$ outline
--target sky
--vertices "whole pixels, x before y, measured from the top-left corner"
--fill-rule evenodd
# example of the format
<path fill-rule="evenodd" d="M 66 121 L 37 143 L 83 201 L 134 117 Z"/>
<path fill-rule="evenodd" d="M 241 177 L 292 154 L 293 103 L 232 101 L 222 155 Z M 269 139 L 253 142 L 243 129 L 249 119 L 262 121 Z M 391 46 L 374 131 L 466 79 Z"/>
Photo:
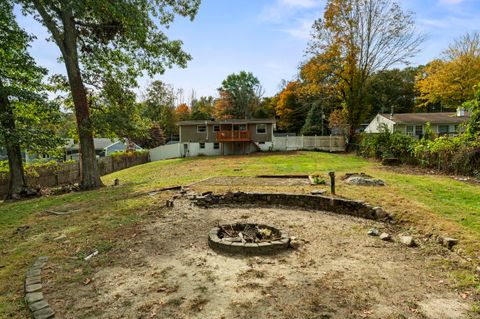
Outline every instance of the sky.
<path fill-rule="evenodd" d="M 217 89 L 229 74 L 244 71 L 252 72 L 260 81 L 265 91 L 265 96 L 271 96 L 277 93 L 282 80 L 292 80 L 296 77 L 300 63 L 306 60 L 305 52 L 309 39 L 311 26 L 314 20 L 322 17 L 326 0 L 203 0 L 194 22 L 184 18 L 178 18 L 166 32 L 170 39 L 181 39 L 184 43 L 184 50 L 193 56 L 186 69 L 174 68 L 153 78 L 183 89 L 186 102 L 194 89 L 196 97 L 212 95 L 217 97 Z M 412 61 L 413 65 L 424 64 L 431 60 L 440 56 L 442 51 L 454 40 L 467 32 L 480 31 L 480 0 L 399 0 L 403 9 L 415 12 L 417 30 L 427 36 L 420 52 Z M 37 36 L 30 50 L 39 65 L 47 68 L 51 74 L 60 73 L 65 74 L 65 67 L 57 61 L 60 53 L 54 44 L 45 40 L 49 36 L 44 27 L 29 17 L 23 17 L 18 9 L 17 16 L 20 25 Z M 143 93 L 152 79 L 144 78 L 139 81 L 139 96 Z"/>

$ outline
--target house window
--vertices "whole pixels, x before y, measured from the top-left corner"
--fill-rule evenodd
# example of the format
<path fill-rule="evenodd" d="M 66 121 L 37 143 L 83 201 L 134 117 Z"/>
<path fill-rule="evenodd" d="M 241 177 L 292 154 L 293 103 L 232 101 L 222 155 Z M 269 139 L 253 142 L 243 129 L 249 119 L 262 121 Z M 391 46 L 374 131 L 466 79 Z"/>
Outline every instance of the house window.
<path fill-rule="evenodd" d="M 215 149 L 219 149 L 219 143 L 214 143 L 213 148 Z"/>
<path fill-rule="evenodd" d="M 215 132 L 219 132 L 220 130 L 220 126 L 218 125 L 214 125 L 213 128 L 214 133 Z"/>
<path fill-rule="evenodd" d="M 197 128 L 197 133 L 202 133 L 206 132 L 206 125 L 198 125 Z"/>
<path fill-rule="evenodd" d="M 407 125 L 406 128 L 406 134 L 412 136 L 414 135 L 414 126 L 412 125 Z"/>
<path fill-rule="evenodd" d="M 439 124 L 438 129 L 439 134 L 448 134 L 449 132 L 449 125 L 440 125 Z"/>
<path fill-rule="evenodd" d="M 205 149 L 205 143 L 203 142 L 204 143 L 199 143 L 199 148 L 201 149 Z"/>
<path fill-rule="evenodd" d="M 421 125 L 417 125 L 415 128 L 415 135 L 418 136 L 423 136 L 423 126 Z"/>
<path fill-rule="evenodd" d="M 266 132 L 266 124 L 257 124 L 256 129 L 257 134 L 265 134 Z"/>

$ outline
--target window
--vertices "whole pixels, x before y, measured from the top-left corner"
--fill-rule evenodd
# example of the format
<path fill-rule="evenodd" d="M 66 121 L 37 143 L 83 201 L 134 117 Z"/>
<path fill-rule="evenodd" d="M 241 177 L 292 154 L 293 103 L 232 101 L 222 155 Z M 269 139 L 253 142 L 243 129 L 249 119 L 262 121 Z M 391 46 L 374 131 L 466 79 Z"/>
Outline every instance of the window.
<path fill-rule="evenodd" d="M 257 124 L 256 129 L 257 134 L 265 134 L 266 132 L 266 124 Z"/>
<path fill-rule="evenodd" d="M 439 125 L 438 128 L 438 132 L 441 134 L 448 134 L 449 132 L 449 125 Z"/>
<path fill-rule="evenodd" d="M 213 148 L 215 149 L 219 149 L 219 143 L 214 143 Z"/>
<path fill-rule="evenodd" d="M 197 133 L 201 133 L 206 132 L 206 125 L 198 125 L 197 128 Z"/>
<path fill-rule="evenodd" d="M 407 125 L 406 128 L 406 134 L 412 136 L 414 135 L 414 127 L 411 125 Z"/>
<path fill-rule="evenodd" d="M 205 149 L 205 143 L 203 142 L 204 143 L 199 143 L 199 148 L 201 149 Z"/>
<path fill-rule="evenodd" d="M 423 136 L 423 126 L 421 125 L 417 125 L 415 128 L 415 135 L 418 136 Z"/>
<path fill-rule="evenodd" d="M 218 125 L 214 125 L 213 128 L 214 133 L 215 132 L 219 132 L 220 130 L 220 126 Z"/>

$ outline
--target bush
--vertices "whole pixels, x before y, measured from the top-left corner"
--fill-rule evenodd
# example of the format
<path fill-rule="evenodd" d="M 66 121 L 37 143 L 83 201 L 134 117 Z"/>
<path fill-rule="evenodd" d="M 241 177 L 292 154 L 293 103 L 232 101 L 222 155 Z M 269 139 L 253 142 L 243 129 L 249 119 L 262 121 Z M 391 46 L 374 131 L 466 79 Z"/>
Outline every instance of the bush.
<path fill-rule="evenodd" d="M 411 137 L 398 132 L 390 133 L 387 129 L 383 129 L 379 134 L 369 134 L 363 133 L 361 137 L 359 154 L 365 157 L 380 159 L 389 158 L 397 158 L 404 162 L 411 162 L 416 140 Z"/>

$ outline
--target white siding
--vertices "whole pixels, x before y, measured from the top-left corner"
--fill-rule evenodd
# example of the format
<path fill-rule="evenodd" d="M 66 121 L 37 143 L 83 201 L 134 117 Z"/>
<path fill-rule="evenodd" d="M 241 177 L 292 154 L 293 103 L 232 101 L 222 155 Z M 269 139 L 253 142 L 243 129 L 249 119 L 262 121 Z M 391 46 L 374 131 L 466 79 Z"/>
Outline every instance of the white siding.
<path fill-rule="evenodd" d="M 390 132 L 394 131 L 395 122 L 392 121 L 379 114 L 378 113 L 375 117 L 366 128 L 364 132 L 367 133 L 379 133 L 381 125 L 384 124 L 386 125 Z"/>

